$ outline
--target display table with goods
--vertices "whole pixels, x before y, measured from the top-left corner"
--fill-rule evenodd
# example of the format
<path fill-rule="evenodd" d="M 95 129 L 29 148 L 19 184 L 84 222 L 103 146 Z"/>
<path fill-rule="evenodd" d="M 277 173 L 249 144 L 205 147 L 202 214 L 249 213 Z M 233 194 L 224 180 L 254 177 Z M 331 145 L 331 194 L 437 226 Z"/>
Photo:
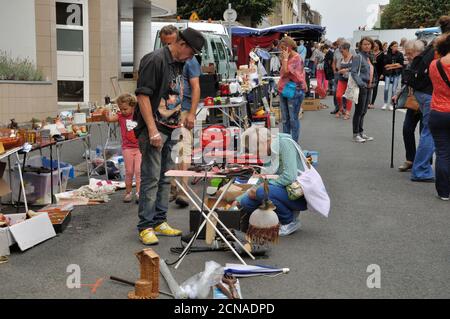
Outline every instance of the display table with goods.
<path fill-rule="evenodd" d="M 228 192 L 237 178 L 244 174 L 245 175 L 253 176 L 256 172 L 253 167 L 241 165 L 235 165 L 220 169 L 217 167 L 207 165 L 203 167 L 198 166 L 187 171 L 171 170 L 165 173 L 166 176 L 173 177 L 178 187 L 187 197 L 204 219 L 190 240 L 188 244 L 181 253 L 175 265 L 175 270 L 179 267 L 195 241 L 206 226 L 206 240 L 210 242 L 214 240 L 215 235 L 219 236 L 223 242 L 234 254 L 242 264 L 246 264 L 234 246 L 230 242 L 230 238 L 235 241 L 241 251 L 245 253 L 254 260 L 255 258 L 252 254 L 227 226 L 224 224 L 216 213 L 219 205 L 223 205 L 223 200 L 227 195 L 228 201 L 230 198 Z M 227 181 L 222 188 L 222 192 L 218 197 L 205 199 L 207 188 L 207 181 L 213 179 L 226 179 Z M 182 177 L 199 178 L 203 179 L 203 199 L 188 185 L 183 184 L 177 179 L 184 178 Z M 278 177 L 277 175 L 256 175 L 259 177 L 270 179 L 274 179 Z M 230 208 L 232 207 L 228 207 L 230 214 L 237 213 Z M 223 211 L 226 207 L 221 207 Z M 234 193 L 233 198 L 237 197 Z"/>
<path fill-rule="evenodd" d="M 230 121 L 240 128 L 245 129 L 248 125 L 247 106 L 247 101 L 242 97 L 239 98 L 223 99 L 219 102 L 209 102 L 210 100 L 205 99 L 204 103 L 199 103 L 199 106 L 197 114 L 203 109 L 209 109 L 207 110 L 215 109 L 219 110 L 223 115 L 223 124 L 226 128 L 230 126 Z"/>

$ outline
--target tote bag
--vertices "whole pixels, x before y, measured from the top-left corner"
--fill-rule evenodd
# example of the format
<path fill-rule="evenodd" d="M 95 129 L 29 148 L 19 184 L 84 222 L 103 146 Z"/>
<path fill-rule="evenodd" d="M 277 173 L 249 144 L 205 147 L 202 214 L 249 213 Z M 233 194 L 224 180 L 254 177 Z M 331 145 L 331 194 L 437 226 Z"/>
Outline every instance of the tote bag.
<path fill-rule="evenodd" d="M 396 107 L 397 109 L 404 108 L 410 109 L 414 111 L 418 111 L 419 109 L 419 105 L 413 94 L 411 94 L 411 90 L 408 86 L 404 85 L 401 89 L 401 92 L 398 97 Z"/>
<path fill-rule="evenodd" d="M 330 199 L 329 197 L 322 179 L 320 175 L 310 163 L 307 160 L 303 152 L 298 144 L 294 140 L 290 139 L 292 143 L 296 148 L 298 152 L 304 168 L 304 171 L 298 170 L 297 182 L 302 186 L 305 199 L 307 203 L 310 210 L 321 214 L 326 217 L 328 217 L 330 209 Z"/>
<path fill-rule="evenodd" d="M 359 87 L 356 82 L 353 78 L 350 72 L 349 75 L 347 87 L 345 92 L 343 96 L 348 100 L 349 100 L 353 101 L 356 105 L 358 103 L 359 95 Z M 358 76 L 360 73 L 362 61 L 362 57 L 360 55 L 360 62 L 358 72 Z"/>

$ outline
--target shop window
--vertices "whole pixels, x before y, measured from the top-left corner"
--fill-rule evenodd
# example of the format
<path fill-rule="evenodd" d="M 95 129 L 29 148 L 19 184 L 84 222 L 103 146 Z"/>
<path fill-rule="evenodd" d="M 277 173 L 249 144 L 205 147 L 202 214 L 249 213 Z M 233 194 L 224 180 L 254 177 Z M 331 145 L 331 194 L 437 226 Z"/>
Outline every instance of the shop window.
<path fill-rule="evenodd" d="M 58 80 L 58 102 L 84 102 L 84 81 L 74 81 Z"/>
<path fill-rule="evenodd" d="M 83 31 L 81 30 L 58 29 L 57 30 L 57 51 L 76 51 L 83 52 Z"/>

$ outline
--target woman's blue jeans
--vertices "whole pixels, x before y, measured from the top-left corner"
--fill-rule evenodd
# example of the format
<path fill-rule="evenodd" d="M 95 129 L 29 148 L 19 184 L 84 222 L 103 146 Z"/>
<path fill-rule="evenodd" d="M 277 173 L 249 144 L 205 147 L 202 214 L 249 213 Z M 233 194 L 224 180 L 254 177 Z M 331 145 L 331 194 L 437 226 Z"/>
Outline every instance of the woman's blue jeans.
<path fill-rule="evenodd" d="M 300 110 L 304 97 L 304 91 L 301 89 L 297 89 L 295 94 L 293 98 L 289 99 L 284 97 L 280 94 L 280 103 L 281 111 L 282 125 L 283 133 L 291 134 L 293 140 L 299 143 L 300 129 L 300 125 L 299 114 Z"/>
<path fill-rule="evenodd" d="M 275 212 L 277 213 L 280 223 L 284 225 L 291 223 L 294 219 L 293 211 L 302 211 L 307 209 L 307 205 L 306 201 L 303 196 L 297 200 L 290 200 L 287 193 L 286 188 L 281 186 L 275 185 L 269 185 L 269 194 L 268 198 L 273 203 L 276 208 Z M 256 199 L 250 199 L 246 193 L 240 201 L 240 205 L 245 213 L 251 214 L 255 210 L 263 203 L 264 197 L 264 190 L 262 185 L 256 190 Z"/>
<path fill-rule="evenodd" d="M 422 92 L 416 91 L 414 94 L 419 104 L 419 107 L 422 114 L 422 123 L 423 127 L 421 132 L 418 146 L 413 164 L 412 170 L 411 179 L 416 180 L 430 179 L 434 178 L 434 174 L 431 162 L 433 155 L 435 147 L 434 146 L 434 141 L 429 126 L 429 121 L 431 109 L 430 108 L 431 100 L 432 96 L 428 94 Z"/>
<path fill-rule="evenodd" d="M 391 97 L 395 95 L 398 84 L 399 83 L 400 75 L 394 75 L 392 76 L 385 76 L 384 96 L 384 102 L 386 105 L 389 101 L 389 88 L 391 85 L 391 92 L 392 90 Z M 391 83 L 392 80 L 392 85 Z"/>

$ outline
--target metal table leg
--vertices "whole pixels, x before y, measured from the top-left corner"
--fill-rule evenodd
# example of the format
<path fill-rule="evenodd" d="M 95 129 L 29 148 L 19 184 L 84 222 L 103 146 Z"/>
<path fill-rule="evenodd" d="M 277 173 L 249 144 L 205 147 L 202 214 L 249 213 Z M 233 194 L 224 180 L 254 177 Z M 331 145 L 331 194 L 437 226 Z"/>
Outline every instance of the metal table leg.
<path fill-rule="evenodd" d="M 58 176 L 59 188 L 59 192 L 61 193 L 63 192 L 62 187 L 61 166 L 60 168 L 60 152 L 62 145 L 58 145 L 58 144 L 54 147 L 56 147 L 57 163 L 58 167 L 57 168 Z"/>
<path fill-rule="evenodd" d="M 20 167 L 20 159 L 18 155 L 17 155 L 18 165 L 18 169 L 20 172 L 19 177 L 22 176 L 22 171 L 25 171 L 25 169 L 27 153 L 24 153 L 24 156 L 22 166 L 22 170 Z M 22 196 L 22 191 L 24 194 L 24 198 L 26 197 L 25 190 L 25 188 L 24 187 L 19 189 L 19 193 L 17 201 L 17 213 L 19 212 L 21 196 Z M 17 154 L 19 153 L 15 153 Z"/>
<path fill-rule="evenodd" d="M 14 153 L 16 154 L 17 161 L 19 162 L 18 169 L 21 186 L 21 187 L 20 191 L 23 192 L 24 199 L 25 211 L 26 212 L 28 212 L 28 206 L 26 197 L 26 193 L 25 190 L 23 177 L 22 172 L 20 165 L 20 159 L 18 153 Z M 24 162 L 25 164 L 25 160 L 24 158 Z"/>
<path fill-rule="evenodd" d="M 51 188 L 50 186 L 51 192 L 51 201 L 52 205 L 54 202 L 54 198 L 53 200 L 54 195 L 53 182 L 53 148 L 51 143 L 49 147 L 50 151 L 50 169 L 51 173 L 50 177 L 51 181 Z"/>
<path fill-rule="evenodd" d="M 186 255 L 184 255 L 191 246 L 196 239 L 198 235 L 205 226 L 207 222 L 213 227 L 216 232 L 222 239 L 227 245 L 230 249 L 241 262 L 242 264 L 247 265 L 240 255 L 236 251 L 234 248 L 209 218 L 214 211 L 226 192 L 233 182 L 233 179 L 230 180 L 225 187 L 224 191 L 219 197 L 211 209 L 205 205 L 206 208 L 209 212 L 207 216 L 198 204 L 191 196 L 189 193 L 177 179 L 174 179 L 177 185 L 185 194 L 199 211 L 205 219 L 197 232 L 197 236 L 193 237 L 182 253 L 183 257 L 177 263 L 174 268 L 177 269 L 184 259 Z M 236 240 L 253 259 L 255 259 L 252 255 L 235 237 L 221 221 L 217 218 L 217 222 L 225 229 L 229 232 L 232 237 Z"/>

